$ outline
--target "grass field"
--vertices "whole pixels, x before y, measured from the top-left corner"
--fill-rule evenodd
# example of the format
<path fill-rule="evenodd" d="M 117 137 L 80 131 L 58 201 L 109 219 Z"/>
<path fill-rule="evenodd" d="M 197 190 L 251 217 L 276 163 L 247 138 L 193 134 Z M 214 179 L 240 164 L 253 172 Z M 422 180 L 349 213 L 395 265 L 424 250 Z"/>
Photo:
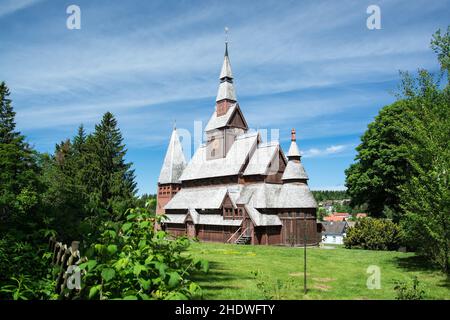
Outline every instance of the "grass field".
<path fill-rule="evenodd" d="M 206 259 L 210 262 L 210 270 L 208 274 L 196 275 L 195 279 L 204 290 L 205 299 L 263 299 L 271 295 L 273 299 L 395 299 L 396 294 L 394 288 L 396 280 L 409 281 L 416 275 L 425 294 L 425 299 L 450 299 L 450 282 L 443 274 L 436 270 L 431 269 L 428 265 L 412 253 L 358 250 L 335 247 L 334 249 L 312 248 L 307 248 L 307 281 L 308 291 L 306 296 L 303 292 L 303 248 L 265 246 L 248 246 L 228 244 L 202 243 L 193 243 L 190 251 L 192 255 Z M 381 271 L 381 289 L 368 289 L 366 283 L 370 274 L 366 273 L 367 268 L 372 265 L 378 266 Z M 266 294 L 257 286 L 258 282 L 266 287 Z M 256 279 L 251 271 L 258 271 L 259 275 Z"/>

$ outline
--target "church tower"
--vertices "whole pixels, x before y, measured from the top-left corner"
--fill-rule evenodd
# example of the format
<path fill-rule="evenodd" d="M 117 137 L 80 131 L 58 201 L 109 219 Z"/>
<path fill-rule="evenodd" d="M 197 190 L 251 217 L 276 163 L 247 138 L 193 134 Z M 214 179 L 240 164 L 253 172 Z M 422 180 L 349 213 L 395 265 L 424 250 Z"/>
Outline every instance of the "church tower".
<path fill-rule="evenodd" d="M 205 129 L 207 141 L 207 145 L 206 160 L 224 158 L 237 137 L 248 130 L 248 126 L 237 101 L 228 49 L 228 43 L 226 40 L 225 45 L 225 52 L 224 59 L 219 77 L 220 81 L 216 101 L 215 110 L 208 123 Z"/>
<path fill-rule="evenodd" d="M 218 92 L 216 99 L 216 113 L 218 117 L 225 115 L 231 106 L 236 103 L 237 100 L 233 82 L 233 78 L 230 61 L 228 53 L 228 41 L 225 44 L 225 52 L 224 59 L 219 79 L 220 81 Z"/>
<path fill-rule="evenodd" d="M 158 183 L 157 204 L 156 213 L 160 214 L 164 213 L 164 207 L 181 188 L 181 182 L 179 179 L 183 171 L 186 166 L 186 162 L 176 128 L 174 127 L 161 171 L 159 176 Z"/>

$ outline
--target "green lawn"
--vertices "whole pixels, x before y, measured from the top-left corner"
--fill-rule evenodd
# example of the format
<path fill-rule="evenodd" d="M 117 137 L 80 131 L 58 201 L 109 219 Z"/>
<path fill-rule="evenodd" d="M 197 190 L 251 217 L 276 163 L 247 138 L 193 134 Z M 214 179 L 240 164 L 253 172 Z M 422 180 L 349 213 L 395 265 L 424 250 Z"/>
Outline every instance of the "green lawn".
<path fill-rule="evenodd" d="M 412 253 L 378 251 L 352 250 L 337 247 L 333 249 L 313 248 L 307 248 L 307 271 L 308 291 L 306 295 L 303 294 L 303 249 L 299 248 L 268 246 L 248 246 L 228 244 L 204 243 L 193 243 L 190 249 L 191 255 L 207 259 L 210 263 L 210 271 L 207 275 L 195 274 L 195 279 L 203 289 L 206 299 L 264 299 L 265 295 L 257 286 L 258 280 L 252 275 L 252 271 L 258 271 L 264 284 L 275 299 L 395 299 L 394 280 L 410 280 L 414 275 L 418 277 L 427 299 L 450 299 L 450 283 L 443 274 L 436 270 L 431 269 L 428 265 Z M 381 289 L 368 289 L 366 283 L 369 276 L 366 272 L 367 268 L 372 265 L 379 266 L 381 271 Z"/>

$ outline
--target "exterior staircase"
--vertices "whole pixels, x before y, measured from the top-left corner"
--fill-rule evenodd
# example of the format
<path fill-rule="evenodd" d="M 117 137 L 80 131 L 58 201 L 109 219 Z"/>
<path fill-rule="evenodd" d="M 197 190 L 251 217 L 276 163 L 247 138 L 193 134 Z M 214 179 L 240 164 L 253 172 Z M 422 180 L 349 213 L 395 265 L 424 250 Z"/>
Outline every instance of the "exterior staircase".
<path fill-rule="evenodd" d="M 243 245 L 251 243 L 251 236 L 249 236 L 241 235 L 235 242 L 235 244 L 241 244 Z"/>
<path fill-rule="evenodd" d="M 236 231 L 227 241 L 227 243 L 231 243 L 232 242 L 236 244 L 243 244 L 243 245 L 251 243 L 251 238 L 252 238 L 247 232 L 248 228 L 245 228 L 243 231 L 241 226 Z M 236 235 L 238 235 L 237 238 L 236 237 L 235 239 Z"/>

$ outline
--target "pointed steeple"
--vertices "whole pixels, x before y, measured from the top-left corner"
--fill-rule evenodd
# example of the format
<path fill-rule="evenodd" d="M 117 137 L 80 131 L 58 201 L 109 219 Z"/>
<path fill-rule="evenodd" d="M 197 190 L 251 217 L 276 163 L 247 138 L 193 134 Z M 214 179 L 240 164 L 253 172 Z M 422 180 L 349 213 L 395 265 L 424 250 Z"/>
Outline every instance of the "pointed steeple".
<path fill-rule="evenodd" d="M 287 155 L 288 159 L 288 162 L 282 177 L 283 183 L 292 182 L 305 182 L 309 179 L 307 174 L 301 162 L 301 155 L 298 147 L 296 141 L 296 134 L 295 129 L 291 129 L 291 144 Z"/>
<path fill-rule="evenodd" d="M 231 80 L 232 82 L 233 77 L 231 69 L 231 66 L 228 54 L 228 42 L 226 42 L 225 45 L 226 46 L 225 51 L 224 60 L 221 71 L 220 76 L 220 80 L 227 78 Z"/>
<path fill-rule="evenodd" d="M 161 169 L 158 181 L 159 184 L 166 184 L 181 183 L 179 179 L 186 165 L 186 161 L 183 152 L 182 148 L 176 128 L 175 124 L 174 128 L 172 133 L 167 151 L 165 157 L 163 165 Z"/>
<path fill-rule="evenodd" d="M 296 133 L 295 129 L 292 129 L 291 132 L 291 144 L 287 155 L 289 159 L 296 160 L 300 160 L 300 152 L 296 142 Z"/>
<path fill-rule="evenodd" d="M 217 96 L 215 101 L 218 102 L 225 99 L 235 103 L 236 99 L 236 96 L 233 83 L 233 77 L 231 69 L 231 66 L 228 53 L 228 40 L 225 43 L 225 52 L 224 59 L 220 75 L 220 83 Z"/>

